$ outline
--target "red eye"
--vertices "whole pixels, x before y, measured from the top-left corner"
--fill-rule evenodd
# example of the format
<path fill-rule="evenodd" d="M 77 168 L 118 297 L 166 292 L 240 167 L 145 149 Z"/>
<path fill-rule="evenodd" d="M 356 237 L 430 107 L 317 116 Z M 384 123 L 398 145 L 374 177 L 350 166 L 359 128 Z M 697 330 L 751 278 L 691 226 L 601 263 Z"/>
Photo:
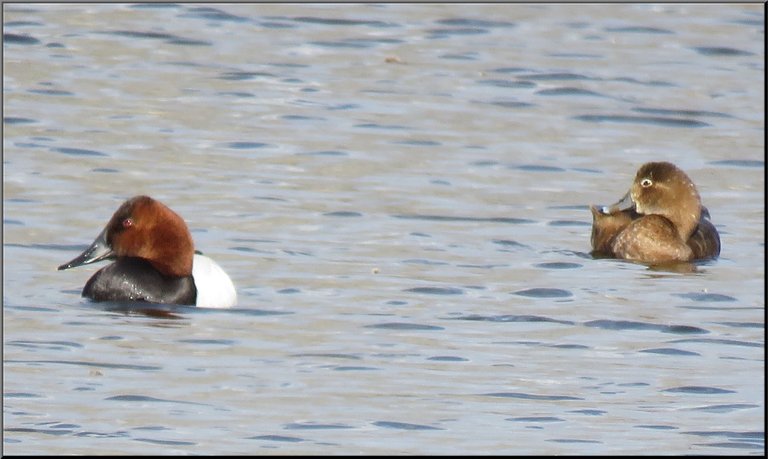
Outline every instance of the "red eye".
<path fill-rule="evenodd" d="M 127 218 L 123 220 L 122 223 L 123 228 L 128 228 L 132 226 L 133 226 L 133 221 L 131 218 Z"/>

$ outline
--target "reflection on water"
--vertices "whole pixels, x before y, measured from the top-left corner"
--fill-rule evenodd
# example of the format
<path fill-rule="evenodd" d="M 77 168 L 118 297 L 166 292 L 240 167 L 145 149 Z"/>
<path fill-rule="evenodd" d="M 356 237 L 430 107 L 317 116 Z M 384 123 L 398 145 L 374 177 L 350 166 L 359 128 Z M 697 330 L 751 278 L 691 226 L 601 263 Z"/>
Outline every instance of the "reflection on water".
<path fill-rule="evenodd" d="M 222 4 L 32 5 L 4 7 L 4 452 L 11 454 L 201 454 L 648 454 L 764 454 L 764 115 L 753 103 L 763 99 L 763 11 L 752 5 L 374 5 L 226 5 Z M 232 310 L 89 303 L 79 296 L 85 282 L 99 266 L 66 274 L 54 269 L 83 249 L 120 201 L 144 193 L 165 201 L 187 219 L 198 249 L 218 260 L 235 281 L 241 304 Z M 692 177 L 715 219 L 725 247 L 718 261 L 658 268 L 590 256 L 589 204 L 625 187 L 641 163 L 653 160 L 673 161 Z"/>

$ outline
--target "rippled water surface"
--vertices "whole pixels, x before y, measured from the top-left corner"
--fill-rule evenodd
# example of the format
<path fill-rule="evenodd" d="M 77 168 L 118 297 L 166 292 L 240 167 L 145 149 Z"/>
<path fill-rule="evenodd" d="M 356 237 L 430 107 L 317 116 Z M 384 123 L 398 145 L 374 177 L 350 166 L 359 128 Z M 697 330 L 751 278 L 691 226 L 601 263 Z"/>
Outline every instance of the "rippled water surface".
<path fill-rule="evenodd" d="M 80 5 L 4 4 L 3 49 L 3 446 L 5 454 L 765 454 L 764 252 L 764 19 L 762 5 L 444 5 L 436 4 L 290 5 Z M 58 273 L 55 268 L 87 247 L 123 199 L 141 193 L 154 195 L 186 218 L 199 249 L 222 264 L 238 287 L 240 303 L 234 310 L 147 309 L 88 303 L 79 294 L 96 265 Z M 693 177 L 722 237 L 722 257 L 684 272 L 589 257 L 590 204 L 608 204 L 625 193 L 638 166 L 649 160 L 671 160 Z"/>

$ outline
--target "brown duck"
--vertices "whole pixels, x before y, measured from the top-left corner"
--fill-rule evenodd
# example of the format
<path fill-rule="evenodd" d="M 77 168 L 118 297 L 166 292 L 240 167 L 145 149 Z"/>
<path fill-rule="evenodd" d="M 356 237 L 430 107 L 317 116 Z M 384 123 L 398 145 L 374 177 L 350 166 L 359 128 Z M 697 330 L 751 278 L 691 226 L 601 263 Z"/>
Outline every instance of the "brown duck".
<path fill-rule="evenodd" d="M 620 201 L 608 207 L 589 206 L 593 217 L 591 242 L 593 256 L 619 258 L 651 264 L 659 264 L 709 259 L 718 257 L 720 252 L 720 240 L 717 230 L 711 222 L 708 210 L 702 206 L 700 197 L 694 184 L 684 172 L 669 162 L 651 162 L 643 165 L 638 171 L 630 189 Z"/>

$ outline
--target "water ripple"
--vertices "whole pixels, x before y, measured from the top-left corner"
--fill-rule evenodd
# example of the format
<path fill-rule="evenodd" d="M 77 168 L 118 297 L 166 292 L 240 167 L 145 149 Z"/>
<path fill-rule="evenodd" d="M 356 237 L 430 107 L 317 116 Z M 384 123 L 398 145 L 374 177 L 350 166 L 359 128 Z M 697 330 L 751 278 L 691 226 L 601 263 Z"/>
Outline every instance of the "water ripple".
<path fill-rule="evenodd" d="M 40 44 L 41 42 L 37 39 L 31 36 L 27 35 L 18 34 L 10 33 L 3 33 L 3 44 L 12 44 L 29 45 Z"/>
<path fill-rule="evenodd" d="M 184 401 L 180 400 L 162 399 L 149 396 L 139 395 L 118 395 L 105 398 L 105 400 L 114 401 L 142 402 L 159 403 L 174 403 L 194 405 L 203 406 L 211 406 L 211 405 L 204 403 Z"/>
<path fill-rule="evenodd" d="M 728 47 L 694 47 L 693 49 L 699 53 L 706 56 L 722 57 L 739 56 L 751 56 L 755 53 Z"/>
<path fill-rule="evenodd" d="M 73 365 L 91 367 L 97 367 L 117 369 L 122 369 L 146 371 L 162 370 L 162 367 L 158 366 L 127 364 L 101 363 L 97 362 L 73 361 L 55 360 L 5 360 L 4 363 L 42 364 L 54 364 Z"/>
<path fill-rule="evenodd" d="M 535 298 L 567 298 L 572 296 L 572 293 L 570 291 L 554 288 L 529 288 L 531 289 L 520 290 L 511 293 L 516 295 Z"/>
<path fill-rule="evenodd" d="M 591 77 L 581 74 L 566 72 L 556 72 L 554 73 L 536 73 L 523 76 L 524 78 L 532 80 L 543 81 L 564 81 L 587 80 L 596 80 L 595 78 Z"/>
<path fill-rule="evenodd" d="M 432 221 L 455 222 L 483 222 L 496 223 L 519 224 L 536 223 L 532 220 L 519 218 L 493 217 L 473 217 L 453 216 L 435 215 L 413 214 L 396 214 L 391 217 L 401 219 L 410 219 Z"/>
<path fill-rule="evenodd" d="M 138 441 L 160 445 L 171 446 L 190 446 L 197 445 L 197 443 L 187 441 L 171 440 L 157 439 L 145 438 L 133 438 L 133 440 Z"/>
<path fill-rule="evenodd" d="M 545 269 L 569 269 L 580 268 L 584 265 L 578 263 L 564 262 L 546 262 L 542 263 L 536 263 L 532 266 Z"/>
<path fill-rule="evenodd" d="M 675 32 L 671 30 L 661 28 L 644 26 L 623 26 L 621 27 L 607 27 L 603 29 L 607 32 L 634 33 L 662 34 L 675 34 Z"/>
<path fill-rule="evenodd" d="M 737 299 L 733 297 L 727 295 L 712 293 L 704 293 L 690 292 L 692 293 L 674 294 L 673 295 L 683 298 L 691 299 L 691 300 L 699 302 L 716 302 L 737 301 Z"/>
<path fill-rule="evenodd" d="M 696 343 L 715 344 L 732 345 L 736 346 L 755 347 L 764 347 L 764 343 L 756 343 L 737 340 L 725 339 L 703 338 L 690 338 L 688 339 L 683 339 L 672 341 L 675 343 Z"/>
<path fill-rule="evenodd" d="M 308 422 L 297 422 L 295 423 L 290 423 L 285 425 L 283 429 L 290 430 L 321 430 L 344 429 L 350 429 L 353 427 L 345 424 L 327 424 Z"/>
<path fill-rule="evenodd" d="M 661 325 L 649 323 L 623 320 L 610 320 L 605 319 L 601 320 L 595 320 L 586 322 L 582 325 L 589 327 L 601 328 L 608 330 L 650 330 L 659 331 L 663 333 L 686 334 L 704 334 L 709 333 L 709 331 L 698 327 L 682 325 Z"/>
<path fill-rule="evenodd" d="M 497 239 L 493 239 L 492 242 L 499 245 L 506 247 L 510 247 L 530 249 L 532 248 L 528 245 L 513 240 Z"/>
<path fill-rule="evenodd" d="M 412 323 L 396 322 L 390 322 L 386 323 L 383 323 L 368 325 L 364 328 L 388 329 L 389 330 L 429 330 L 427 331 L 436 330 L 444 330 L 443 327 L 428 325 Z"/>
<path fill-rule="evenodd" d="M 664 389 L 661 391 L 664 392 L 693 394 L 703 395 L 718 394 L 736 393 L 735 391 L 718 388 L 714 387 L 700 386 L 681 386 L 679 387 Z"/>
<path fill-rule="evenodd" d="M 189 39 L 170 34 L 158 32 L 137 31 L 123 30 L 116 30 L 118 31 L 99 32 L 106 34 L 129 38 L 163 40 L 167 43 L 172 44 L 183 45 L 206 46 L 210 46 L 214 43 L 208 41 Z"/>
<path fill-rule="evenodd" d="M 385 421 L 377 421 L 372 423 L 372 424 L 376 426 L 390 429 L 405 430 L 444 430 L 444 429 L 427 425 L 408 423 L 403 422 Z"/>
<path fill-rule="evenodd" d="M 409 292 L 422 294 L 441 295 L 460 295 L 464 293 L 462 289 L 447 287 L 415 287 L 413 288 L 405 289 L 404 292 Z"/>
<path fill-rule="evenodd" d="M 559 88 L 543 89 L 535 92 L 536 95 L 549 96 L 578 96 L 601 97 L 607 97 L 606 95 L 602 94 L 592 91 L 580 88 L 572 87 L 561 87 Z"/>
<path fill-rule="evenodd" d="M 293 443 L 306 441 L 305 439 L 297 437 L 278 435 L 261 435 L 257 436 L 245 437 L 248 439 L 280 442 L 284 442 Z"/>
<path fill-rule="evenodd" d="M 550 416 L 533 416 L 529 417 L 506 418 L 505 420 L 509 421 L 522 422 L 564 422 L 565 420 L 561 418 Z"/>
<path fill-rule="evenodd" d="M 700 110 L 687 110 L 673 109 L 675 110 L 656 108 L 650 108 L 634 107 L 632 111 L 666 116 L 685 117 L 705 117 L 709 116 L 711 117 L 732 118 L 732 116 L 721 112 L 706 111 Z"/>
<path fill-rule="evenodd" d="M 399 25 L 395 23 L 375 20 L 363 20 L 334 18 L 328 18 L 305 16 L 290 18 L 296 22 L 319 25 L 338 26 L 364 26 L 380 28 L 399 27 Z"/>
<path fill-rule="evenodd" d="M 596 123 L 612 122 L 619 123 L 626 123 L 647 124 L 667 127 L 694 128 L 710 126 L 709 123 L 691 119 L 661 117 L 618 115 L 577 115 L 572 118 L 581 121 Z"/>
<path fill-rule="evenodd" d="M 460 362 L 469 361 L 469 359 L 461 357 L 455 356 L 435 356 L 427 358 L 427 360 L 433 361 L 450 362 Z"/>
<path fill-rule="evenodd" d="M 493 393 L 486 393 L 481 395 L 496 397 L 509 398 L 517 398 L 531 400 L 560 401 L 567 400 L 584 400 L 583 398 L 579 397 L 559 395 L 540 395 L 523 393 L 513 392 L 497 392 Z"/>
<path fill-rule="evenodd" d="M 244 17 L 231 14 L 216 8 L 208 7 L 199 7 L 197 8 L 190 8 L 187 13 L 179 15 L 182 17 L 199 18 L 201 19 L 218 21 L 241 22 L 246 22 L 250 20 Z"/>
<path fill-rule="evenodd" d="M 20 117 L 3 117 L 3 124 L 7 124 L 11 125 L 18 124 L 30 124 L 38 122 L 38 121 L 33 119 Z"/>
<path fill-rule="evenodd" d="M 638 352 L 666 355 L 685 356 L 700 356 L 701 354 L 695 352 L 682 350 L 673 348 L 653 348 L 651 349 L 643 349 Z"/>
<path fill-rule="evenodd" d="M 737 410 L 745 409 L 760 408 L 760 405 L 752 404 L 728 404 L 712 405 L 704 406 L 700 407 L 690 408 L 690 410 L 711 412 L 718 413 L 728 413 Z"/>
<path fill-rule="evenodd" d="M 450 320 L 486 321 L 489 322 L 540 322 L 557 323 L 567 325 L 575 325 L 572 321 L 553 319 L 548 317 L 532 315 L 514 315 L 510 314 L 500 315 L 489 315 L 491 316 L 476 314 L 471 314 L 452 318 Z"/>
<path fill-rule="evenodd" d="M 61 147 L 57 148 L 54 148 L 51 150 L 68 155 L 81 156 L 109 156 L 108 154 L 101 152 L 93 150 L 76 148 Z"/>

